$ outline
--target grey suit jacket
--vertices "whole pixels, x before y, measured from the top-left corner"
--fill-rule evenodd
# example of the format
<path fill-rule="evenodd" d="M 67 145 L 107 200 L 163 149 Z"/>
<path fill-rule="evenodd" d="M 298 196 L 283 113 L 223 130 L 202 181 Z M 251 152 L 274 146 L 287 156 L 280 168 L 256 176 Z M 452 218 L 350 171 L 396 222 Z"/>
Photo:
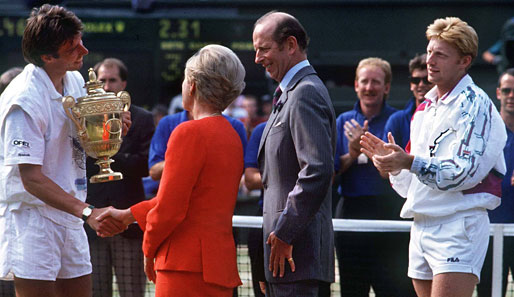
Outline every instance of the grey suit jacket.
<path fill-rule="evenodd" d="M 264 189 L 263 228 L 265 241 L 272 231 L 282 240 L 293 245 L 293 256 L 296 266 L 296 271 L 292 273 L 288 264 L 283 278 L 273 277 L 271 272 L 267 269 L 269 262 L 270 246 L 265 244 L 264 254 L 266 277 L 267 281 L 275 283 L 305 280 L 320 280 L 328 282 L 334 282 L 334 244 L 331 211 L 331 183 L 333 172 L 333 162 L 336 140 L 336 127 L 334 110 L 327 90 L 312 67 L 308 66 L 300 70 L 293 78 L 282 94 L 278 102 L 282 104 L 282 108 L 271 114 L 263 133 L 260 144 L 258 158 Z"/>

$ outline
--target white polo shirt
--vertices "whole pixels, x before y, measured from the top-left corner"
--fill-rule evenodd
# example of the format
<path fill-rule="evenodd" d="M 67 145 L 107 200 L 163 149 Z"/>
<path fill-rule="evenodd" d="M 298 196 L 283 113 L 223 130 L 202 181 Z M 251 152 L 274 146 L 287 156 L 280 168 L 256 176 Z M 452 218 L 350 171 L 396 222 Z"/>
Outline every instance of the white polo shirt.
<path fill-rule="evenodd" d="M 37 206 L 41 214 L 58 224 L 74 228 L 82 228 L 82 219 L 49 206 L 39 199 L 26 191 L 22 183 L 17 164 L 36 164 L 42 166 L 42 172 L 65 191 L 82 201 L 86 200 L 86 187 L 85 154 L 78 140 L 75 126 L 65 113 L 62 103 L 62 95 L 57 92 L 48 75 L 42 68 L 29 64 L 24 69 L 9 85 L 2 94 L 0 98 L 0 216 L 7 211 L 19 208 L 22 203 Z M 78 71 L 65 73 L 64 82 L 64 93 L 75 98 L 85 96 L 84 80 Z"/>
<path fill-rule="evenodd" d="M 503 152 L 507 137 L 503 120 L 487 94 L 475 84 L 469 75 L 465 75 L 453 89 L 437 101 L 437 87 L 432 88 L 425 96 L 426 100 L 420 105 L 413 116 L 410 133 L 411 149 L 410 154 L 416 156 L 410 170 L 403 170 L 396 176 L 390 175 L 390 180 L 395 190 L 402 196 L 407 198 L 401 212 L 402 218 L 411 218 L 418 214 L 434 217 L 448 216 L 458 213 L 468 213 L 476 210 L 495 209 L 500 203 L 501 177 L 487 176 L 493 171 L 500 174 L 505 174 L 506 169 Z"/>

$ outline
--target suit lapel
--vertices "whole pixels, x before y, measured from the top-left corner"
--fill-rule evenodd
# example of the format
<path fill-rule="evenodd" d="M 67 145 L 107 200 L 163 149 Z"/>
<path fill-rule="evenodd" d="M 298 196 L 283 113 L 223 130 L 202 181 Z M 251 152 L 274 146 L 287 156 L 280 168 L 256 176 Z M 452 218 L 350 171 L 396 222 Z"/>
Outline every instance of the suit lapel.
<path fill-rule="evenodd" d="M 280 112 L 286 108 L 286 102 L 288 101 L 289 93 L 292 89 L 293 90 L 301 79 L 308 75 L 316 73 L 313 67 L 309 65 L 299 70 L 291 80 L 277 102 L 281 102 L 283 104 L 281 109 L 273 112 L 270 116 L 263 132 L 259 146 L 258 154 L 257 159 L 258 160 L 268 135 L 271 129 L 275 124 L 275 122 Z"/>

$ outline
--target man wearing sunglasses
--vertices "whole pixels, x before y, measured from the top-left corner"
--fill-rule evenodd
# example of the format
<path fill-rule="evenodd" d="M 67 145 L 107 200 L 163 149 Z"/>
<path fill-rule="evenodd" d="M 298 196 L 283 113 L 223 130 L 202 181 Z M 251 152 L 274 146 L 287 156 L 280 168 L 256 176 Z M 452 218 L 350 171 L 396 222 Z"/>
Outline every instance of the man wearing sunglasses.
<path fill-rule="evenodd" d="M 500 100 L 500 114 L 506 126 L 507 138 L 507 143 L 503 151 L 507 169 L 505 176 L 502 181 L 501 185 L 502 193 L 501 205 L 496 209 L 489 211 L 489 218 L 491 223 L 514 223 L 514 177 L 513 173 L 514 169 L 514 68 L 510 68 L 500 75 L 496 92 L 497 99 Z M 492 242 L 490 240 L 488 249 L 481 276 L 481 282 L 477 287 L 478 297 L 487 297 L 491 296 L 492 271 Z M 509 270 L 514 271 L 514 254 L 511 252 L 514 248 L 514 237 L 506 236 L 503 242 L 503 266 L 502 289 L 502 297 L 506 294 L 508 276 Z"/>
<path fill-rule="evenodd" d="M 418 105 L 423 103 L 425 94 L 435 85 L 428 81 L 428 75 L 426 62 L 427 54 L 417 55 L 409 61 L 410 83 L 410 89 L 413 95 L 406 105 L 405 109 L 399 111 L 393 114 L 388 120 L 385 126 L 384 133 L 385 141 L 387 141 L 387 135 L 390 131 L 394 137 L 397 144 L 404 148 L 408 144 L 410 133 L 410 124 L 412 116 Z"/>

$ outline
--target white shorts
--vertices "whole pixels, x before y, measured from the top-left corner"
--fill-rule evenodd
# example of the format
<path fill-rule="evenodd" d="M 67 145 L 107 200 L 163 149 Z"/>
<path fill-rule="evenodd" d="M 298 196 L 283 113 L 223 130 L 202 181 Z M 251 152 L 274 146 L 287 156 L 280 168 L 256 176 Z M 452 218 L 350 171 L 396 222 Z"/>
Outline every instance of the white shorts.
<path fill-rule="evenodd" d="M 437 218 L 415 217 L 410 233 L 411 237 L 409 247 L 409 259 L 408 276 L 414 279 L 431 280 L 435 274 L 453 272 L 470 273 L 476 275 L 480 280 L 480 272 L 484 261 L 488 246 L 489 236 L 489 218 L 485 210 L 472 215 L 454 218 L 449 217 Z"/>
<path fill-rule="evenodd" d="M 87 237 L 84 228 L 69 228 L 57 224 L 40 214 L 37 208 L 33 206 L 22 205 L 20 209 L 6 211 L 4 215 L 0 217 L 0 262 L 0 279 L 12 279 L 14 275 L 19 278 L 54 281 L 58 279 L 69 279 L 91 274 L 92 270 Z"/>

